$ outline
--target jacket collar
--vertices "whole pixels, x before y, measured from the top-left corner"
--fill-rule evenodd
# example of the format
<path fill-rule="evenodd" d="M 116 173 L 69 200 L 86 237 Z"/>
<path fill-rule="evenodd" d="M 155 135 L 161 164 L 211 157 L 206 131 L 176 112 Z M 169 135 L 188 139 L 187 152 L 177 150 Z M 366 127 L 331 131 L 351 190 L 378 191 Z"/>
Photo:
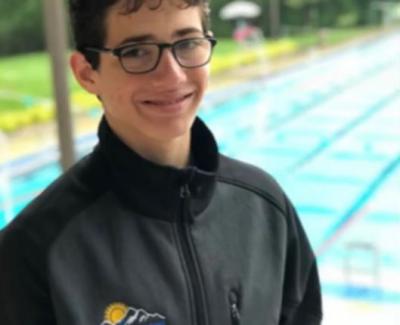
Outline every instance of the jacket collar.
<path fill-rule="evenodd" d="M 176 220 L 180 213 L 182 197 L 182 190 L 186 184 L 190 192 L 190 210 L 193 217 L 201 213 L 208 206 L 214 191 L 219 160 L 216 142 L 211 132 L 199 118 L 196 119 L 192 128 L 191 145 L 191 155 L 193 162 L 193 166 L 182 169 L 158 165 L 143 158 L 127 146 L 117 137 L 103 117 L 98 130 L 99 142 L 99 151 L 104 156 L 109 172 L 110 182 L 118 197 L 126 207 L 141 215 L 156 218 L 172 221 Z"/>

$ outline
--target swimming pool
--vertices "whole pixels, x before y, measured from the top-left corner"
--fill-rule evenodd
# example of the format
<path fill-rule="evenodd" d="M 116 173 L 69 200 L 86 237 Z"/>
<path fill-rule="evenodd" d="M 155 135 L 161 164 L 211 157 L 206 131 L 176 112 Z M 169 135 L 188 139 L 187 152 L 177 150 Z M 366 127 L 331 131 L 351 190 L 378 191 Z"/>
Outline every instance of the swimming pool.
<path fill-rule="evenodd" d="M 394 304 L 400 307 L 400 284 L 398 280 L 400 272 L 400 256 L 397 252 L 400 245 L 400 105 L 400 35 L 394 33 L 383 38 L 299 65 L 279 74 L 210 93 L 205 99 L 200 115 L 206 120 L 216 135 L 221 151 L 233 157 L 259 165 L 276 177 L 288 193 L 296 207 L 318 257 L 324 294 L 356 300 L 371 301 L 378 304 Z M 60 173 L 60 169 L 55 162 L 57 151 L 50 149 L 0 167 L 0 228 L 7 222 Z M 96 141 L 96 135 L 91 135 L 76 141 L 81 153 L 87 152 Z"/>

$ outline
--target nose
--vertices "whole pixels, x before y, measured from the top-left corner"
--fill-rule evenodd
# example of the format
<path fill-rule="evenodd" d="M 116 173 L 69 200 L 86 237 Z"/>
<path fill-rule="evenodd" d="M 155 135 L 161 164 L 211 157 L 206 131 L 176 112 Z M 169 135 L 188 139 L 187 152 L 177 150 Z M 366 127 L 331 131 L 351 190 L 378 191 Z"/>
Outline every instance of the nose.
<path fill-rule="evenodd" d="M 155 84 L 168 83 L 175 83 L 185 81 L 187 77 L 186 73 L 185 68 L 181 67 L 175 58 L 171 50 L 172 49 L 165 49 L 162 54 L 158 65 L 155 70 L 152 71 L 155 77 Z"/>

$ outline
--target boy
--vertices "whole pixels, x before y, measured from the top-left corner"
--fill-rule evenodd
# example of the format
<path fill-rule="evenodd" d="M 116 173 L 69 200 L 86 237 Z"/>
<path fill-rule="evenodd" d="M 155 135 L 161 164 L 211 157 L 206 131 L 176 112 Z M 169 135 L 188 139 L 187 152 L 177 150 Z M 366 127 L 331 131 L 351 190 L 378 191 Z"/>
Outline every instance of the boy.
<path fill-rule="evenodd" d="M 293 207 L 280 188 L 268 174 L 254 167 L 231 159 L 219 154 L 212 134 L 196 114 L 207 85 L 209 60 L 216 42 L 208 28 L 208 3 L 204 0 L 70 0 L 70 6 L 77 51 L 72 54 L 70 62 L 75 76 L 82 87 L 99 98 L 104 108 L 104 117 L 99 126 L 99 143 L 92 153 L 79 162 L 31 203 L 0 235 L 0 320 L 7 325 L 28 324 L 177 325 L 240 325 L 319 325 L 322 315 L 319 283 L 315 258 Z"/>

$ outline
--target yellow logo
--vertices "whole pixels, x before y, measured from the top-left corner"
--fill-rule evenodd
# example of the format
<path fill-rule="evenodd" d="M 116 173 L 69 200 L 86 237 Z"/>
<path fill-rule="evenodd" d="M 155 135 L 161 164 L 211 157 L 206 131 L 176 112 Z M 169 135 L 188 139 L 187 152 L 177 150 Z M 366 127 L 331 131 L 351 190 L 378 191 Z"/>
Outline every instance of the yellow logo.
<path fill-rule="evenodd" d="M 114 325 L 121 321 L 124 317 L 126 314 L 128 310 L 128 306 L 122 303 L 111 303 L 106 309 L 104 316 L 104 320 L 110 324 Z"/>
<path fill-rule="evenodd" d="M 150 313 L 143 309 L 139 308 L 139 309 L 128 306 L 125 304 L 120 302 L 116 302 L 109 305 L 106 309 L 104 313 L 104 319 L 101 325 L 167 325 L 166 317 L 160 314 L 156 313 Z"/>

